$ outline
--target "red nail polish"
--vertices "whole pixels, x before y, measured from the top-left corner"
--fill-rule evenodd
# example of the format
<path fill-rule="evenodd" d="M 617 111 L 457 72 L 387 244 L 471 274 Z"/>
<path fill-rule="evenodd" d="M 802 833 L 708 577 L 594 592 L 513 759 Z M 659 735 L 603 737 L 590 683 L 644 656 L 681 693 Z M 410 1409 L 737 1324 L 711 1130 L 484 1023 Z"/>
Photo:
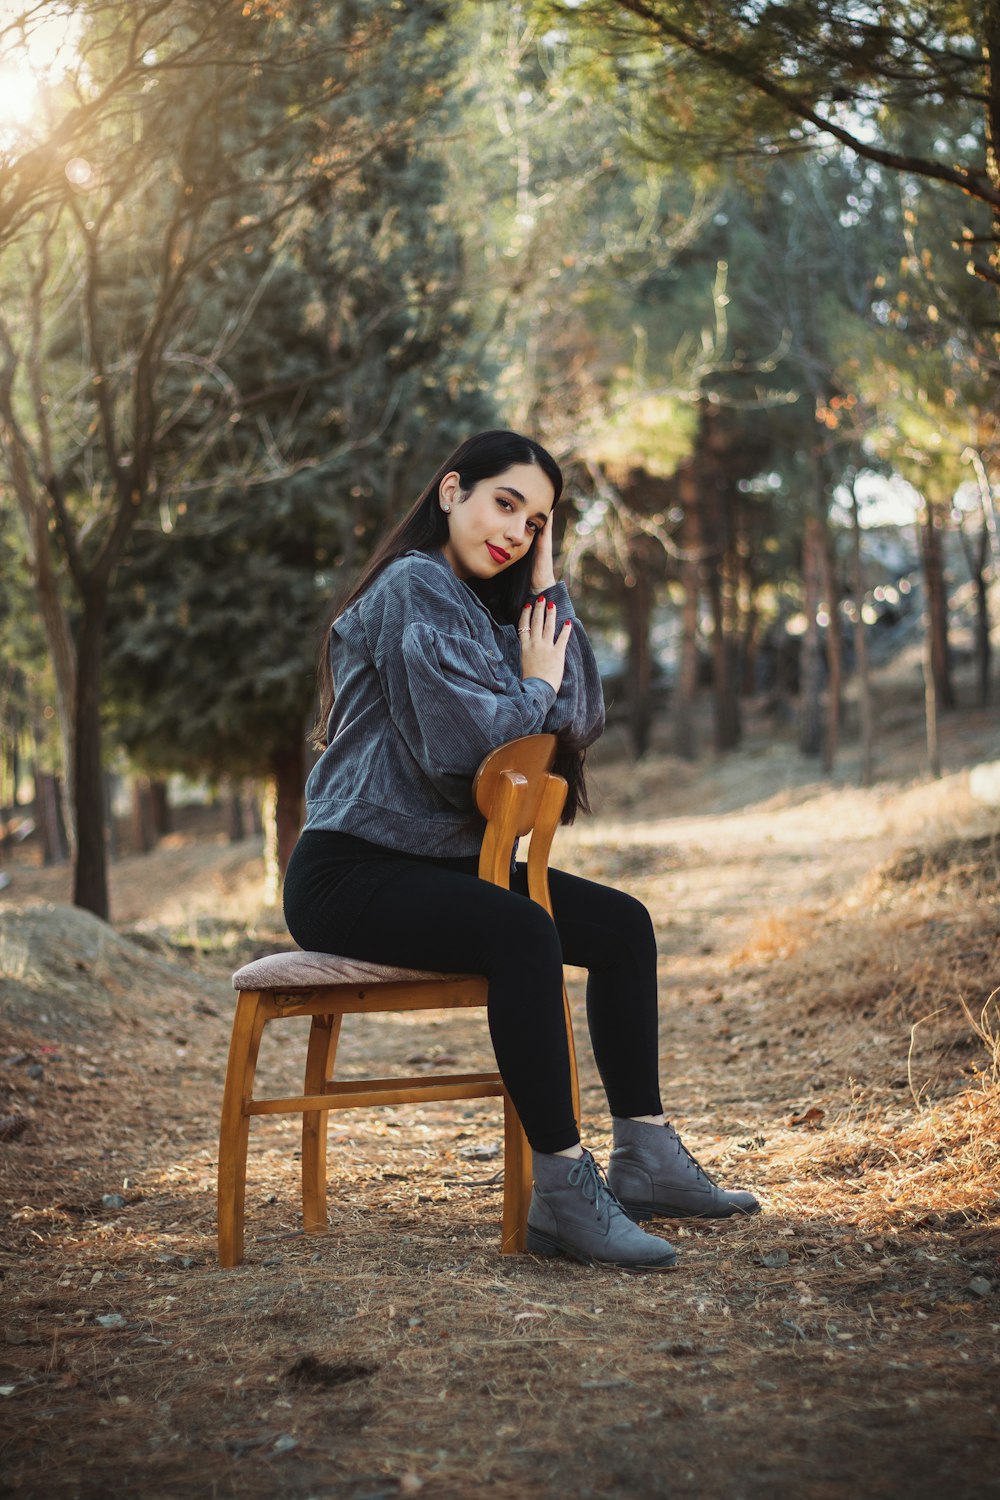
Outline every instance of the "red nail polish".
<path fill-rule="evenodd" d="M 549 602 L 547 608 L 551 611 L 555 609 L 555 606 L 553 602 Z"/>

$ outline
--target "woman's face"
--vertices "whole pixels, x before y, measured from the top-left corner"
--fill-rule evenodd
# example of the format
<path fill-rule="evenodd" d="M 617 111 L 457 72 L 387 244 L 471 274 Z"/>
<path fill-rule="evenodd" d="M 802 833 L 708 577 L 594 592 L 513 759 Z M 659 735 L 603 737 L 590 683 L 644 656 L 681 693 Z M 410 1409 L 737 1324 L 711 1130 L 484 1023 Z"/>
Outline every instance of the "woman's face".
<path fill-rule="evenodd" d="M 463 498 L 459 474 L 448 473 L 440 483 L 439 503 L 447 516 L 449 535 L 442 552 L 459 579 L 489 579 L 503 571 L 524 556 L 537 535 L 548 525 L 555 498 L 554 487 L 542 468 L 531 464 L 517 464 L 497 475 L 479 482 Z"/>

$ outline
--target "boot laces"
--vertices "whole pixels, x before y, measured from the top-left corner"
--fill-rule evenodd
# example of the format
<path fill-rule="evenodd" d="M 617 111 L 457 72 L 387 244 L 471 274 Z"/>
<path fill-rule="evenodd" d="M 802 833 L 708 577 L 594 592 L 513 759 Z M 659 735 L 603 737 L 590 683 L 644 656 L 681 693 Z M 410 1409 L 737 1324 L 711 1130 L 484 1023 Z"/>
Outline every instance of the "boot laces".
<path fill-rule="evenodd" d="M 576 1160 L 567 1177 L 569 1185 L 579 1188 L 585 1200 L 593 1204 L 598 1218 L 623 1215 L 624 1211 L 606 1181 L 603 1172 L 592 1155 L 585 1151 L 582 1157 Z"/>
<path fill-rule="evenodd" d="M 673 1141 L 676 1145 L 678 1154 L 686 1159 L 687 1170 L 694 1169 L 698 1178 L 705 1181 L 714 1187 L 718 1185 L 708 1172 L 704 1170 L 688 1149 L 684 1145 L 676 1131 L 668 1123 L 665 1127 L 669 1132 Z"/>

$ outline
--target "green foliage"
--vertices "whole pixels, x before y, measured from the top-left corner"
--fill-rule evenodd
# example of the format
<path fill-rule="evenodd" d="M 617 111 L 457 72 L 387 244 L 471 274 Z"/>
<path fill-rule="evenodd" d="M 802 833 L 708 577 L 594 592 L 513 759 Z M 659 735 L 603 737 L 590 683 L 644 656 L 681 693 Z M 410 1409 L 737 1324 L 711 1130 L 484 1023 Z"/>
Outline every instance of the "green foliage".
<path fill-rule="evenodd" d="M 427 142 L 378 147 L 332 191 L 302 205 L 268 257 L 248 252 L 221 274 L 209 266 L 199 313 L 214 328 L 253 301 L 253 314 L 218 365 L 217 386 L 234 393 L 232 418 L 199 455 L 199 471 L 162 497 L 160 518 L 139 530 L 114 587 L 107 667 L 116 736 L 148 768 L 264 775 L 273 754 L 303 735 L 312 707 L 321 622 L 390 519 L 416 496 L 425 475 L 462 434 L 495 420 L 492 405 L 467 374 L 468 315 L 460 309 L 461 250 L 442 205 L 444 190 L 441 163 Z M 390 48 L 370 76 L 364 104 L 376 111 L 369 127 L 373 140 L 392 111 L 428 112 L 426 134 L 431 135 L 440 51 L 432 28 L 401 87 Z M 184 453 L 195 447 L 201 419 L 196 411 L 169 435 Z"/>
<path fill-rule="evenodd" d="M 1000 284 L 1000 182 L 995 151 L 986 150 L 1000 116 L 1000 77 L 995 77 L 992 60 L 1000 51 L 1000 24 L 993 8 L 966 3 L 902 4 L 856 4 L 851 0 L 785 0 L 779 4 L 714 4 L 708 14 L 691 0 L 584 0 L 580 5 L 541 0 L 534 10 L 579 46 L 586 67 L 596 50 L 640 99 L 646 150 L 675 168 L 680 161 L 727 163 L 735 176 L 754 171 L 753 163 L 786 155 L 842 149 L 908 181 L 938 185 L 955 257 L 995 287 Z"/>
<path fill-rule="evenodd" d="M 964 447 L 990 422 L 994 292 L 968 276 L 954 239 L 992 234 L 980 89 L 990 83 L 977 14 L 960 5 L 858 7 L 839 1 L 702 8 L 686 0 L 606 0 L 522 8 L 427 3 L 238 5 L 93 0 L 80 8 L 80 69 L 49 99 L 66 145 L 54 169 L 29 152 L 0 163 L 3 319 L 19 357 L 12 412 L 29 434 L 65 565 L 79 577 L 112 578 L 106 680 L 115 735 L 149 768 L 259 774 L 309 719 L 321 620 L 384 529 L 460 436 L 498 420 L 539 432 L 585 481 L 638 470 L 653 485 L 616 565 L 659 530 L 669 553 L 677 467 L 693 454 L 705 468 L 712 525 L 737 527 L 759 588 L 794 591 L 802 517 L 860 465 L 884 464 L 937 496 L 961 478 Z"/>
<path fill-rule="evenodd" d="M 986 26 L 980 7 L 961 3 L 933 3 L 915 8 L 901 3 L 858 4 L 851 0 L 786 0 L 777 4 L 738 4 L 728 0 L 713 4 L 709 16 L 696 0 L 588 0 L 570 6 L 545 0 L 535 9 L 550 23 L 612 60 L 621 77 L 640 77 L 650 105 L 648 125 L 676 151 L 693 147 L 708 157 L 768 146 L 781 151 L 824 127 L 863 143 L 891 140 L 914 114 L 931 121 L 978 116 L 985 68 L 982 49 Z"/>
<path fill-rule="evenodd" d="M 451 154 L 451 201 L 463 234 L 474 320 L 498 368 L 497 396 L 510 424 L 537 431 L 562 453 L 588 446 L 607 422 L 609 406 L 624 417 L 634 378 L 646 393 L 678 385 L 673 330 L 657 328 L 655 307 L 641 305 L 646 285 L 664 271 L 706 218 L 708 197 L 696 181 L 648 162 L 627 144 L 635 117 L 631 95 L 597 67 L 582 77 L 557 36 L 527 23 L 522 13 L 483 5 L 465 7 L 459 42 L 464 55 L 452 126 L 468 148 Z M 657 412 L 655 446 L 681 452 L 684 440 L 662 432 L 663 419 L 675 424 L 676 407 Z M 477 163 L 475 175 L 466 170 L 470 155 Z"/>

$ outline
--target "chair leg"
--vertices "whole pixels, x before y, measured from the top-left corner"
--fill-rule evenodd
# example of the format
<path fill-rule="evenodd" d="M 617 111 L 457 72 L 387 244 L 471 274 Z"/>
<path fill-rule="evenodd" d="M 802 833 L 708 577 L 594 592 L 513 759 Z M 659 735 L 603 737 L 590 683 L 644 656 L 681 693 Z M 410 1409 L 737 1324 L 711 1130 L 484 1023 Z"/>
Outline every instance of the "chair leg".
<path fill-rule="evenodd" d="M 305 1232 L 321 1231 L 327 1228 L 326 1171 L 327 1129 L 329 1112 L 324 1110 L 303 1112 L 301 1161 L 302 1169 L 303 1224 Z M 307 1096 L 320 1094 L 332 1074 L 342 1019 L 341 1015 L 315 1015 L 312 1020 L 308 1044 L 303 1093 Z"/>
<path fill-rule="evenodd" d="M 246 1169 L 250 1118 L 244 1106 L 252 1097 L 257 1060 L 263 1028 L 270 1016 L 270 1007 L 260 992 L 246 991 L 239 994 L 233 1026 L 221 1116 L 218 1167 L 218 1254 L 221 1267 L 232 1267 L 242 1263 L 243 1253 Z"/>
<path fill-rule="evenodd" d="M 504 1193 L 501 1250 L 502 1254 L 523 1254 L 526 1246 L 528 1212 L 532 1187 L 531 1152 L 523 1127 L 512 1102 L 505 1091 L 504 1096 L 504 1118 L 505 1134 L 504 1157 Z"/>

